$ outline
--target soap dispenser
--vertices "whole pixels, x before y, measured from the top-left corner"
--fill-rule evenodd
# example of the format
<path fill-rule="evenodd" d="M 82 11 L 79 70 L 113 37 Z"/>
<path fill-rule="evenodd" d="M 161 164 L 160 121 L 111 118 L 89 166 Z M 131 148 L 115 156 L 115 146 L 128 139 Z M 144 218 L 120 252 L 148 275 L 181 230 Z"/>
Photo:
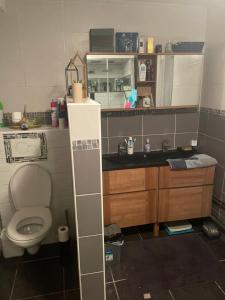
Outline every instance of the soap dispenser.
<path fill-rule="evenodd" d="M 144 146 L 144 152 L 146 153 L 150 153 L 151 151 L 151 147 L 149 138 L 146 139 L 146 144 Z"/>

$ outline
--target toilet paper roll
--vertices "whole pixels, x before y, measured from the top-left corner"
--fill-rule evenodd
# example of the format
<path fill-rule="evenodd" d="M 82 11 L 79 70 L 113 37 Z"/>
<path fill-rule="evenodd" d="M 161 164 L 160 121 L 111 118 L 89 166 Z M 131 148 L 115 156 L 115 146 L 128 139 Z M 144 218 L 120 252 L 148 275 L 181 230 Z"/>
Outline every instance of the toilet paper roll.
<path fill-rule="evenodd" d="M 75 103 L 81 103 L 83 100 L 83 88 L 82 83 L 73 83 L 72 87 L 72 91 L 73 97 Z"/>
<path fill-rule="evenodd" d="M 58 229 L 58 241 L 61 242 L 67 242 L 69 239 L 69 230 L 68 226 L 60 226 Z"/>

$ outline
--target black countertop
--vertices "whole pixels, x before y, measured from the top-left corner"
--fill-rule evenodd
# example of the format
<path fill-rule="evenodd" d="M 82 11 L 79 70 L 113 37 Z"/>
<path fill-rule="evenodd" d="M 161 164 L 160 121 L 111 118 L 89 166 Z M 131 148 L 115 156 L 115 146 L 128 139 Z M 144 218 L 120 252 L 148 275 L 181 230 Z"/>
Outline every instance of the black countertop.
<path fill-rule="evenodd" d="M 103 155 L 102 160 L 102 170 L 105 171 L 136 168 L 141 168 L 159 166 L 163 166 L 168 165 L 167 159 L 188 158 L 193 155 L 198 153 L 195 151 L 184 151 L 173 150 L 165 152 L 159 151 L 154 151 L 147 154 L 141 152 L 137 152 L 132 155 L 118 155 L 118 153 L 111 154 L 107 154 Z"/>

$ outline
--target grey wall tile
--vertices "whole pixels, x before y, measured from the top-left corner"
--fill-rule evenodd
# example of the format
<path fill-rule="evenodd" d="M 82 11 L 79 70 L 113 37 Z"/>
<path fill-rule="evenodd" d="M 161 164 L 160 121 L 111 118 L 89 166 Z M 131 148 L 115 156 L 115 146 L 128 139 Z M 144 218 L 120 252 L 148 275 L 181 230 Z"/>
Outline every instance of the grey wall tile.
<path fill-rule="evenodd" d="M 208 154 L 217 159 L 219 163 L 223 166 L 225 166 L 225 142 L 221 141 L 208 137 L 207 136 L 206 148 L 207 154 Z"/>
<path fill-rule="evenodd" d="M 107 117 L 102 117 L 101 120 L 101 133 L 102 137 L 107 137 L 108 136 L 107 127 Z"/>
<path fill-rule="evenodd" d="M 103 269 L 103 247 L 102 242 L 103 244 L 103 239 L 102 235 L 98 235 L 100 236 L 94 236 L 82 238 L 79 238 L 79 242 L 80 260 L 81 274 L 83 274 L 102 271 Z"/>
<path fill-rule="evenodd" d="M 207 144 L 207 136 L 203 134 L 199 133 L 198 136 L 198 149 L 199 151 L 204 153 L 207 154 L 207 149 L 206 144 L 207 146 L 206 142 Z"/>
<path fill-rule="evenodd" d="M 224 170 L 221 166 L 217 165 L 216 168 L 214 182 L 214 190 L 213 194 L 218 200 L 222 200 L 222 192 L 223 182 L 224 174 Z"/>
<path fill-rule="evenodd" d="M 122 142 L 124 142 L 125 137 L 115 137 L 113 138 L 109 138 L 109 153 L 113 153 L 118 152 L 118 144 Z M 142 140 L 142 136 L 132 136 L 137 139 L 136 140 L 134 148 L 135 153 L 136 152 L 142 152 L 143 150 Z"/>
<path fill-rule="evenodd" d="M 207 131 L 208 117 L 208 112 L 204 111 L 202 111 L 200 112 L 199 127 L 199 132 L 204 133 L 208 132 Z"/>
<path fill-rule="evenodd" d="M 142 133 L 142 116 L 125 116 L 121 117 L 108 117 L 109 135 L 110 137 L 115 136 L 126 136 L 141 135 Z"/>
<path fill-rule="evenodd" d="M 175 147 L 190 146 L 191 144 L 190 145 L 191 140 L 197 140 L 198 136 L 198 134 L 196 133 L 184 133 L 182 134 L 175 134 Z"/>
<path fill-rule="evenodd" d="M 102 213 L 101 200 L 101 196 L 99 193 L 95 195 L 77 196 L 76 199 L 77 210 L 78 220 L 78 235 L 81 236 L 86 236 L 93 235 L 102 234 Z"/>
<path fill-rule="evenodd" d="M 83 300 L 91 300 L 89 299 L 98 300 L 104 300 L 104 288 L 105 290 L 104 281 L 104 274 L 103 272 L 101 273 L 93 274 L 82 276 L 81 277 L 82 292 Z"/>
<path fill-rule="evenodd" d="M 220 115 L 216 114 L 209 113 L 208 120 L 208 122 L 207 135 L 221 139 L 225 141 L 225 116 Z"/>
<path fill-rule="evenodd" d="M 73 152 L 74 160 L 75 180 L 76 194 L 78 195 L 85 194 L 100 193 L 100 175 L 101 177 L 100 163 L 99 150 L 84 150 L 82 151 L 75 151 Z"/>
<path fill-rule="evenodd" d="M 165 114 L 161 115 L 144 115 L 143 118 L 143 134 L 146 135 L 153 134 L 157 134 L 174 133 L 175 127 L 175 114 Z"/>
<path fill-rule="evenodd" d="M 104 154 L 108 153 L 108 138 L 102 138 L 102 154 Z"/>
<path fill-rule="evenodd" d="M 147 143 L 146 142 L 146 138 L 149 138 L 151 147 L 151 150 L 155 151 L 156 150 L 161 150 L 162 148 L 162 142 L 166 140 L 167 140 L 170 147 L 170 149 L 174 149 L 174 134 L 165 134 L 161 135 L 154 135 L 144 136 L 143 139 L 143 144 Z"/>
<path fill-rule="evenodd" d="M 177 133 L 188 132 L 196 132 L 198 131 L 199 119 L 199 113 L 197 112 L 195 113 L 180 113 L 176 114 L 176 131 Z"/>

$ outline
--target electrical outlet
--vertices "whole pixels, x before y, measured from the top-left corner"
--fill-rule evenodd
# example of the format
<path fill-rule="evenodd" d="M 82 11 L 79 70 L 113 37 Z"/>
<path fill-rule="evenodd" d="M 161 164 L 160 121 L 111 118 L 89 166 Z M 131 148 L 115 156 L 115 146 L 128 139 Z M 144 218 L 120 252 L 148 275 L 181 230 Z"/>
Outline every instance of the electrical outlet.
<path fill-rule="evenodd" d="M 197 140 L 191 140 L 191 146 L 193 147 L 197 147 Z"/>

